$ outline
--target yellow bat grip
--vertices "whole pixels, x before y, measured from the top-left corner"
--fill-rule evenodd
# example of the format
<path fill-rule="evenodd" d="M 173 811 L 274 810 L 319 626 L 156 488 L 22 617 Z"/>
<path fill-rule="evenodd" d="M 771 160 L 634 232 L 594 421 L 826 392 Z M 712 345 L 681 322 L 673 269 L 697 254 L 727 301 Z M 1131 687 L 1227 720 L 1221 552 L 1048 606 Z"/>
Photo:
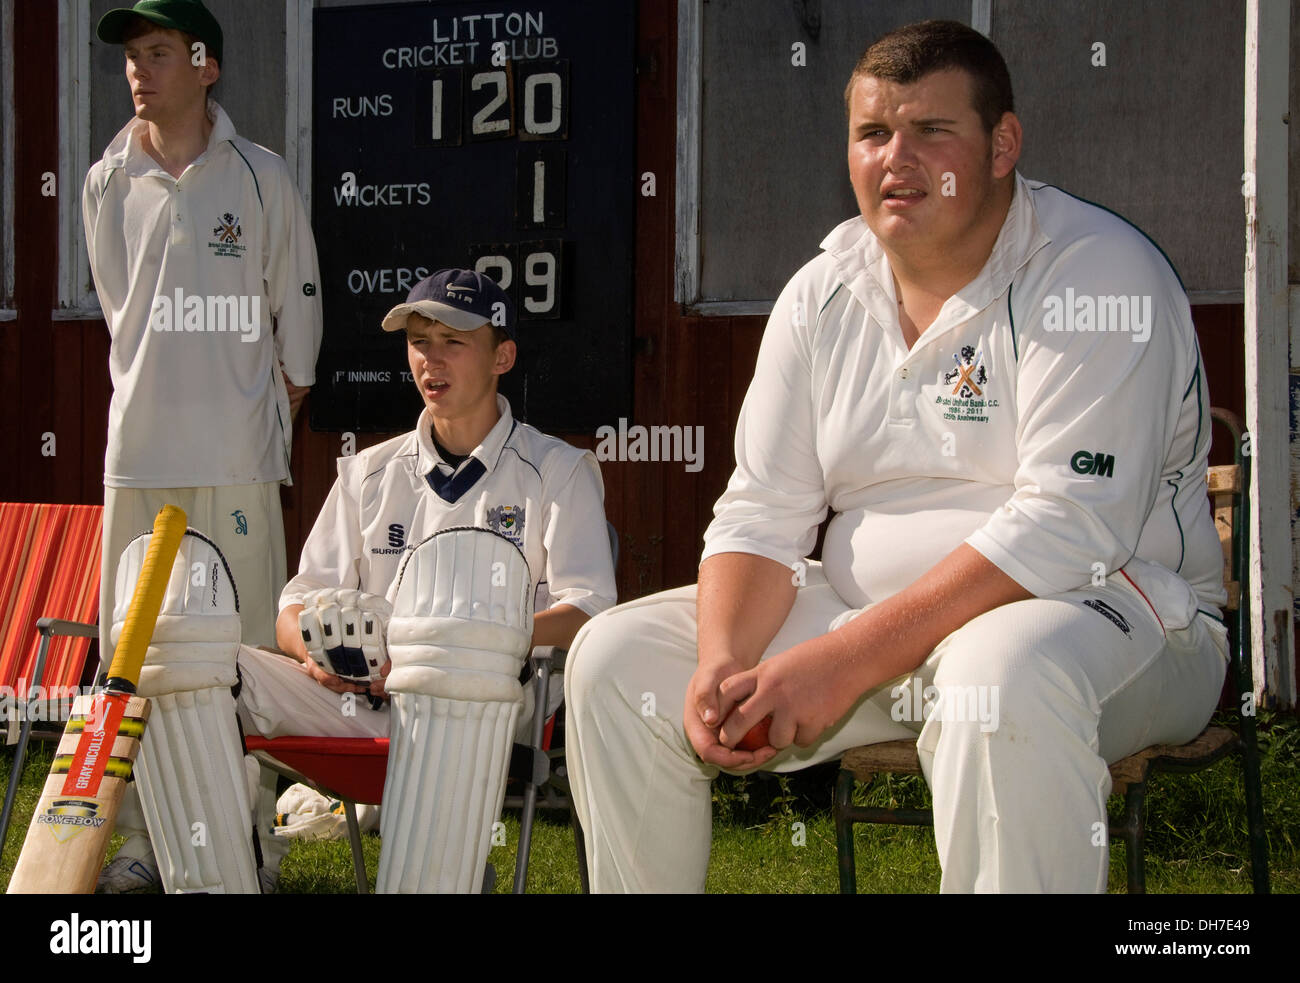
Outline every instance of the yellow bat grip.
<path fill-rule="evenodd" d="M 156 517 L 149 546 L 107 677 L 128 681 L 132 687 L 137 683 L 170 577 L 173 564 L 187 526 L 187 518 L 184 511 L 174 505 L 165 505 Z"/>

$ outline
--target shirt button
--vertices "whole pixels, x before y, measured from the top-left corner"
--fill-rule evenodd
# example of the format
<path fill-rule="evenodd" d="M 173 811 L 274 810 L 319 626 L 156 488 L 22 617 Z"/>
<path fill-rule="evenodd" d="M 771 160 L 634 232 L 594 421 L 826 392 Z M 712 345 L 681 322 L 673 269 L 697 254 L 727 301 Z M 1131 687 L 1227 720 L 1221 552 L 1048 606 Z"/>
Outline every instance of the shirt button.
<path fill-rule="evenodd" d="M 899 370 L 899 378 L 905 380 L 909 378 L 909 369 L 905 367 Z"/>

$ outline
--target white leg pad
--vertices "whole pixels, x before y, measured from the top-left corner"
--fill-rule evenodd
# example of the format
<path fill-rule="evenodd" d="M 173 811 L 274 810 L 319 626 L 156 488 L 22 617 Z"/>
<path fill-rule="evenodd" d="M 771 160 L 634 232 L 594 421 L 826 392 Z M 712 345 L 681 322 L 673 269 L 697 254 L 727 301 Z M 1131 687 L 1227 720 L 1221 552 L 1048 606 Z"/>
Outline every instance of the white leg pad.
<path fill-rule="evenodd" d="M 379 893 L 472 893 L 480 890 L 495 821 L 501 809 L 513 736 L 524 699 L 518 676 L 529 651 L 532 631 L 531 583 L 522 552 L 502 536 L 481 529 L 451 529 L 432 536 L 410 553 L 399 576 L 389 628 L 388 648 L 393 667 L 385 686 L 392 695 L 390 753 L 381 820 L 382 844 L 377 889 Z"/>
<path fill-rule="evenodd" d="M 151 699 L 151 714 L 135 769 L 140 801 L 166 893 L 259 893 L 252 843 L 252 812 L 231 686 L 238 680 L 235 667 L 241 631 L 234 585 L 221 550 L 201 535 L 188 531 L 181 542 L 136 692 Z M 145 535 L 129 543 L 118 569 L 116 609 L 112 637 L 116 644 L 150 537 Z"/>
<path fill-rule="evenodd" d="M 392 751 L 381 816 L 382 845 L 377 889 L 379 893 L 475 893 L 480 890 L 491 841 L 492 827 L 500 813 L 511 746 L 520 703 L 456 701 L 410 693 L 393 695 L 391 748 L 405 748 L 404 761 L 394 761 Z"/>
<path fill-rule="evenodd" d="M 229 688 L 219 687 L 153 695 L 150 717 L 136 770 L 142 807 L 166 893 L 259 893 L 251 836 L 252 818 L 241 743 L 237 729 L 235 704 Z"/>

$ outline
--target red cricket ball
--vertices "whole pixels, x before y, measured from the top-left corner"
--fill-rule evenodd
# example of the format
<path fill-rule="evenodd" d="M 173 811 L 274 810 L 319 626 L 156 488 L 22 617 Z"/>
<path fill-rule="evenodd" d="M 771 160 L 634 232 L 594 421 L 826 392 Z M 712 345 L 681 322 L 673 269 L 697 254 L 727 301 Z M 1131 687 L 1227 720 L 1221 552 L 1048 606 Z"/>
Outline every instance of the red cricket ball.
<path fill-rule="evenodd" d="M 769 730 L 773 718 L 769 715 L 763 719 L 747 732 L 735 746 L 735 750 L 755 751 L 767 746 L 769 742 Z"/>

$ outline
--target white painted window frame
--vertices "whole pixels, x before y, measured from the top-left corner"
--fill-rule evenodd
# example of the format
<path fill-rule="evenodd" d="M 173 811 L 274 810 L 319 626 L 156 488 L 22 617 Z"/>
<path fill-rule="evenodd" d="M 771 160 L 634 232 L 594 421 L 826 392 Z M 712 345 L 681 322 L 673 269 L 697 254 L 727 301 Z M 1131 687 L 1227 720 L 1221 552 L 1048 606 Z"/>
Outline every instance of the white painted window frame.
<path fill-rule="evenodd" d="M 303 199 L 307 214 L 311 215 L 312 115 L 313 38 L 312 34 L 313 0 L 285 0 L 286 47 L 285 52 L 285 160 Z"/>
<path fill-rule="evenodd" d="M 57 177 L 59 229 L 58 240 L 58 271 L 56 305 L 51 317 L 56 321 L 95 319 L 103 316 L 95 291 L 90 287 L 91 275 L 81 214 L 81 191 L 90 163 L 90 136 L 89 77 L 91 24 L 89 5 L 81 0 L 59 0 L 58 19 L 60 68 L 59 75 L 59 159 Z"/>
<path fill-rule="evenodd" d="M 1300 371 L 1294 346 L 1289 344 L 1295 324 L 1288 325 L 1289 310 L 1288 259 L 1288 181 L 1289 7 L 1270 0 L 1247 0 L 1245 36 L 1244 171 L 1254 174 L 1254 194 L 1245 198 L 1246 254 L 1244 283 L 1245 323 L 1246 424 L 1251 440 L 1249 599 L 1252 626 L 1251 649 L 1255 696 L 1273 705 L 1295 706 L 1296 694 L 1293 648 L 1295 611 L 1293 529 L 1297 493 L 1292 490 L 1291 478 L 1298 463 L 1296 445 L 1300 435 L 1292 432 L 1290 418 L 1290 385 Z"/>
<path fill-rule="evenodd" d="M 17 316 L 15 295 L 16 285 L 15 269 L 14 204 L 14 178 L 15 172 L 14 145 L 15 105 L 13 88 L 14 12 L 14 0 L 0 0 L 0 20 L 3 24 L 4 43 L 0 55 L 0 90 L 3 100 L 0 109 L 6 120 L 0 144 L 0 171 L 5 177 L 0 188 L 4 226 L 0 233 L 3 237 L 3 268 L 0 272 L 0 322 L 15 320 Z"/>
<path fill-rule="evenodd" d="M 676 103 L 677 107 L 675 205 L 674 300 L 680 304 L 698 305 L 700 279 L 699 250 L 699 200 L 701 179 L 700 162 L 702 123 L 700 117 L 702 82 L 702 0 L 678 0 L 677 23 L 677 55 Z"/>
<path fill-rule="evenodd" d="M 709 300 L 700 298 L 700 209 L 702 146 L 701 94 L 702 88 L 702 0 L 678 0 L 676 217 L 675 230 L 674 299 L 693 315 L 712 316 L 769 315 L 775 298 L 732 301 Z M 1240 304 L 1245 296 L 1241 290 L 1205 290 L 1188 292 L 1191 304 Z M 992 32 L 993 0 L 971 0 L 970 26 L 987 36 Z"/>

